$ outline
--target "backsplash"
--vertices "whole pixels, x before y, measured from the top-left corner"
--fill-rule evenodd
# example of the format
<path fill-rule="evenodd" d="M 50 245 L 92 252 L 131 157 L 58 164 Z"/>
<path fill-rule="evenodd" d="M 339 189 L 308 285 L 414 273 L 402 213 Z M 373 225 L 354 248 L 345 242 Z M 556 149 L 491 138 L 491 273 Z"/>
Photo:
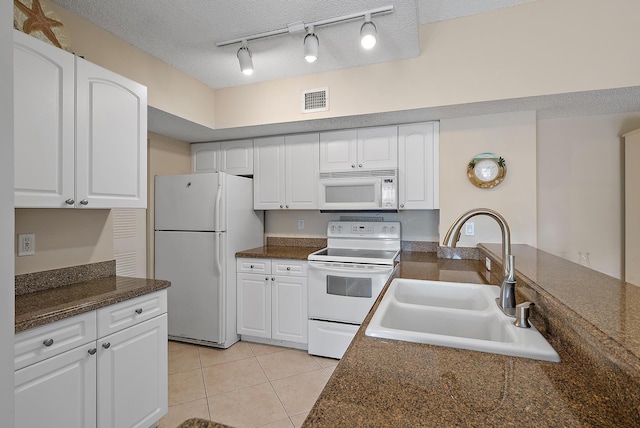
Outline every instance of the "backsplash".
<path fill-rule="evenodd" d="M 25 274 L 15 276 L 15 296 L 64 286 L 80 282 L 105 277 L 116 275 L 116 260 L 101 262 L 69 267 Z"/>

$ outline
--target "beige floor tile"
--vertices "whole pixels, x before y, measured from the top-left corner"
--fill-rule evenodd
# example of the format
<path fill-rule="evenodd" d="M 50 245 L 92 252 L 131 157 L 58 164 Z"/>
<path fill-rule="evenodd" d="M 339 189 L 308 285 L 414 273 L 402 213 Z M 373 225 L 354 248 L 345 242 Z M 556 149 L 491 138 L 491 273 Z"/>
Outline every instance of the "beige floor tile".
<path fill-rule="evenodd" d="M 311 410 L 314 404 L 330 376 L 321 368 L 317 370 L 273 381 L 271 383 L 286 411 L 289 416 L 299 414 Z"/>
<path fill-rule="evenodd" d="M 172 352 L 172 351 L 184 348 L 196 346 L 196 345 L 189 344 L 187 343 L 169 340 L 168 343 L 168 352 Z"/>
<path fill-rule="evenodd" d="M 259 428 L 294 428 L 294 426 L 292 422 L 291 422 L 289 418 L 286 418 L 275 422 L 260 426 Z"/>
<path fill-rule="evenodd" d="M 256 358 L 252 357 L 247 359 L 218 364 L 203 368 L 203 374 L 207 397 L 210 396 L 251 386 L 267 382 L 268 380 Z"/>
<path fill-rule="evenodd" d="M 166 415 L 159 421 L 158 428 L 174 428 L 178 426 L 187 419 L 194 418 L 199 418 L 207 420 L 209 419 L 209 413 L 207 399 L 201 399 L 169 407 L 167 415 Z"/>
<path fill-rule="evenodd" d="M 273 389 L 268 382 L 258 385 L 213 396 L 208 398 L 211 420 L 233 426 L 237 428 L 250 427 L 257 427 L 281 420 L 287 417 L 286 413 Z"/>
<path fill-rule="evenodd" d="M 339 360 L 335 359 L 316 356 L 312 356 L 312 357 L 320 366 L 324 368 L 331 367 L 336 367 L 339 362 Z"/>
<path fill-rule="evenodd" d="M 285 351 L 291 348 L 277 346 L 255 343 L 245 342 L 249 344 L 253 352 L 256 356 Z"/>
<path fill-rule="evenodd" d="M 323 368 L 328 375 L 331 376 L 333 373 L 336 367 L 337 366 L 332 366 L 328 367 L 325 367 Z"/>
<path fill-rule="evenodd" d="M 202 372 L 201 368 L 200 369 L 177 373 L 168 376 L 168 382 L 169 386 L 168 395 L 168 400 L 170 406 L 187 402 L 207 397 L 206 396 Z"/>
<path fill-rule="evenodd" d="M 290 349 L 282 352 L 256 356 L 270 381 L 319 369 L 320 365 L 305 351 Z"/>
<path fill-rule="evenodd" d="M 168 373 L 171 374 L 200 368 L 200 360 L 198 348 L 197 346 L 188 346 L 186 347 L 181 347 L 168 352 Z"/>
<path fill-rule="evenodd" d="M 295 428 L 300 428 L 304 422 L 309 413 L 308 411 L 300 414 L 291 416 L 290 419 Z"/>
<path fill-rule="evenodd" d="M 199 347 L 200 359 L 202 367 L 233 361 L 252 357 L 254 356 L 248 344 L 244 342 L 238 342 L 227 349 L 223 349 L 207 347 Z"/>

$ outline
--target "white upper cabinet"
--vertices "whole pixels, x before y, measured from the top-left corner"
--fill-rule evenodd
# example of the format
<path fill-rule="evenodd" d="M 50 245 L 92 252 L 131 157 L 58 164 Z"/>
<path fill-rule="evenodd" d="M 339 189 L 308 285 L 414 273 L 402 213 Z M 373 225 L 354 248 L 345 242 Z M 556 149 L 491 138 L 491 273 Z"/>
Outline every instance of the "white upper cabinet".
<path fill-rule="evenodd" d="M 240 140 L 236 141 L 201 143 L 196 143 L 191 145 L 192 160 L 192 170 L 194 173 L 211 172 L 225 172 L 232 175 L 253 175 L 254 162 L 253 161 L 253 140 Z"/>
<path fill-rule="evenodd" d="M 253 140 L 240 140 L 242 141 L 222 142 L 220 148 L 220 167 L 222 171 L 232 175 L 253 175 Z"/>
<path fill-rule="evenodd" d="M 269 137 L 254 140 L 254 209 L 317 209 L 318 159 L 318 134 L 302 134 L 298 135 Z"/>
<path fill-rule="evenodd" d="M 147 194 L 146 168 L 147 162 L 147 92 L 146 87 L 80 58 L 76 58 L 76 196 L 80 205 L 90 208 L 146 208 Z"/>
<path fill-rule="evenodd" d="M 14 34 L 15 184 L 15 206 L 40 208 L 51 207 L 99 208 L 146 208 L 146 165 L 147 99 L 145 87 L 125 78 L 16 30 Z"/>
<path fill-rule="evenodd" d="M 16 30 L 14 34 L 14 129 L 15 207 L 53 207 L 74 206 L 65 204 L 65 200 L 75 200 L 75 155 L 74 116 L 75 100 L 74 55 L 45 43 Z"/>
<path fill-rule="evenodd" d="M 320 134 L 320 172 L 347 171 L 398 168 L 398 145 L 397 126 L 386 126 L 349 130 L 325 132 Z"/>
<path fill-rule="evenodd" d="M 439 125 L 436 121 L 398 126 L 399 142 L 399 165 L 398 169 L 399 189 L 399 210 L 421 209 L 439 209 Z"/>

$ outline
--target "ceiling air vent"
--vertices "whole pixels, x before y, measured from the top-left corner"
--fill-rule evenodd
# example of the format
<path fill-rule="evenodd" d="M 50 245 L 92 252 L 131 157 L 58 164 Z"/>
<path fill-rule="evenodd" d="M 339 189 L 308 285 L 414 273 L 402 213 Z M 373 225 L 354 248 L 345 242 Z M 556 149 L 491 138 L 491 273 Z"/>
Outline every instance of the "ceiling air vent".
<path fill-rule="evenodd" d="M 328 95 L 329 90 L 327 86 L 326 88 L 321 88 L 303 91 L 302 96 L 302 113 L 309 113 L 316 112 L 325 111 L 329 110 L 328 103 L 329 93 Z"/>

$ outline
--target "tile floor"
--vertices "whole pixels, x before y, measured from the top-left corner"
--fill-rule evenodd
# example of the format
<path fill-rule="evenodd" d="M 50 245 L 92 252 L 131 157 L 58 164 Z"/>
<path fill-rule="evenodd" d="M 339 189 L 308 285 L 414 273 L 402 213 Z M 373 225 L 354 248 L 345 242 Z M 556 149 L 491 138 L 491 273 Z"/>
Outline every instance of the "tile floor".
<path fill-rule="evenodd" d="M 170 341 L 168 357 L 169 375 L 169 412 L 160 420 L 159 428 L 175 428 L 186 419 L 197 417 L 211 420 L 239 428 L 245 427 L 286 428 L 300 427 L 329 378 L 338 362 L 337 360 L 311 356 L 305 351 L 246 342 L 239 342 L 224 350 Z"/>

